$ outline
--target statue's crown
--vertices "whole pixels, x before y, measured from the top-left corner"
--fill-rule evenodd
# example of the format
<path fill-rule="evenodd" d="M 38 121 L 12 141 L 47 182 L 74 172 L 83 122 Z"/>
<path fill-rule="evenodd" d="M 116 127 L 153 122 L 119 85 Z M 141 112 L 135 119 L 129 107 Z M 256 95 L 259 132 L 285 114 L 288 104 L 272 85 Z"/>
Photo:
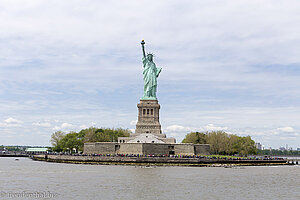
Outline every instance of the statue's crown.
<path fill-rule="evenodd" d="M 152 55 L 152 57 L 155 57 L 154 53 L 150 52 L 149 53 L 148 51 L 147 56 L 149 55 Z"/>

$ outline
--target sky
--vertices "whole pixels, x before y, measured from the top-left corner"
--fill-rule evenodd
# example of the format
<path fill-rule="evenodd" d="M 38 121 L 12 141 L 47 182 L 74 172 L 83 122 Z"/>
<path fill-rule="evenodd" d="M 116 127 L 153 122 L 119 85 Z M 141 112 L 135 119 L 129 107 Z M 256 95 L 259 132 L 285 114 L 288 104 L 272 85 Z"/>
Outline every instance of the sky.
<path fill-rule="evenodd" d="M 169 0 L 155 1 L 133 0 L 128 1 L 67 0 L 63 1 L 57 0 L 50 1 L 28 0 L 24 4 L 16 0 L 0 0 L 0 145 L 50 145 L 51 134 L 59 130 L 66 132 L 77 131 L 89 127 L 127 128 L 134 130 L 137 117 L 137 104 L 143 95 L 142 56 L 140 41 L 144 39 L 146 43 L 146 52 L 154 52 L 156 65 L 163 68 L 158 80 L 158 100 L 161 106 L 160 117 L 163 132 L 181 142 L 185 135 L 192 131 L 202 131 L 221 130 L 241 136 L 248 136 L 267 147 L 278 148 L 287 144 L 295 149 L 300 147 L 300 31 L 300 1 L 286 0 L 236 0 L 226 1 L 210 0 L 193 1 Z"/>

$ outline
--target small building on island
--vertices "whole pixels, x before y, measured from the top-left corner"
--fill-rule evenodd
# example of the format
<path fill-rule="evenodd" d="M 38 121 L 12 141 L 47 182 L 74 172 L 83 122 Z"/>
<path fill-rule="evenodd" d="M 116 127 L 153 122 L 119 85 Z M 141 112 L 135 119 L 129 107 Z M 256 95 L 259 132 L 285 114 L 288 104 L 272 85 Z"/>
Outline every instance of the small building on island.
<path fill-rule="evenodd" d="M 49 149 L 48 148 L 40 147 L 29 147 L 31 148 L 26 148 L 25 151 L 27 154 L 43 154 L 48 153 Z"/>

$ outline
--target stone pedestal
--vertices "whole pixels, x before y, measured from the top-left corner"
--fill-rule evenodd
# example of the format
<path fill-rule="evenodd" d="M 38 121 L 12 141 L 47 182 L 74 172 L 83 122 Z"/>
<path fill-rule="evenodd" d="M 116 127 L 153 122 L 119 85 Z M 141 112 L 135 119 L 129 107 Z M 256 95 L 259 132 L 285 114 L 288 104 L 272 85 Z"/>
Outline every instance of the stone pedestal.
<path fill-rule="evenodd" d="M 162 134 L 161 127 L 159 120 L 159 115 L 160 105 L 159 105 L 157 100 L 145 100 L 141 99 L 139 104 L 137 104 L 138 110 L 138 121 L 136 125 L 136 128 L 135 133 L 131 134 L 130 137 L 119 137 L 118 139 L 119 143 L 167 143 L 172 144 L 176 143 L 176 142 L 175 138 L 167 138 L 165 134 Z"/>
<path fill-rule="evenodd" d="M 134 136 L 139 135 L 145 133 L 149 133 L 161 138 L 166 138 L 166 134 L 162 134 L 161 127 L 159 120 L 159 115 L 160 105 L 159 105 L 157 100 L 140 100 L 140 104 L 137 104 L 138 110 L 138 121 L 136 125 L 136 129 L 135 134 L 131 135 Z"/>

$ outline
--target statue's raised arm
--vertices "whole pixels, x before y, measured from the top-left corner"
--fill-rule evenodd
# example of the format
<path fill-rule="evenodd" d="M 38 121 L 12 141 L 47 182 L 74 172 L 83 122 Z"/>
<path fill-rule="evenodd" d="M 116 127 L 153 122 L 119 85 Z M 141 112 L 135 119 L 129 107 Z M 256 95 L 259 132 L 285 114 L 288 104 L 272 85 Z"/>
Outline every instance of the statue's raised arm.
<path fill-rule="evenodd" d="M 144 59 L 146 57 L 144 45 L 145 45 L 145 41 L 143 39 L 141 42 L 143 54 Z"/>

